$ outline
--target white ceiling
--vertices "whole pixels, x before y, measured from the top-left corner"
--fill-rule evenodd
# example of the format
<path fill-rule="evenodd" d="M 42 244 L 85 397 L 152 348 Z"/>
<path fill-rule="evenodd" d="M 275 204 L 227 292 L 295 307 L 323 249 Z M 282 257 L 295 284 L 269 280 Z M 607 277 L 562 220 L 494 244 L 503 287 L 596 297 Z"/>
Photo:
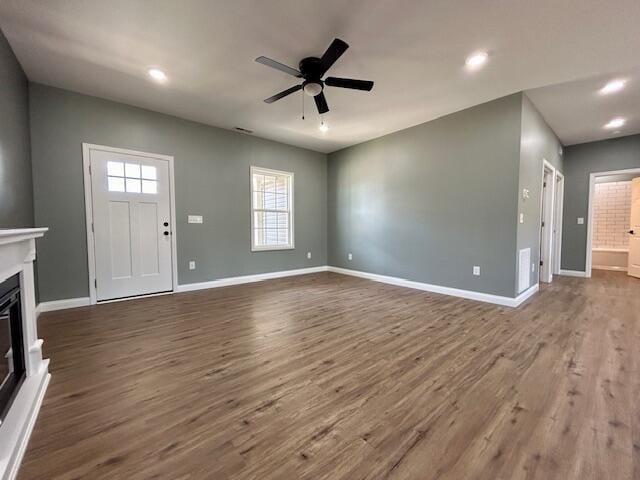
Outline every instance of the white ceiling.
<path fill-rule="evenodd" d="M 423 122 L 513 92 L 590 77 L 633 70 L 640 65 L 640 2 L 636 0 L 393 0 L 266 0 L 153 0 L 1 0 L 0 23 L 30 80 L 118 101 L 225 128 L 239 126 L 253 130 L 255 135 L 325 152 L 329 152 Z M 330 75 L 375 80 L 372 93 L 326 88 L 330 111 L 326 119 L 331 131 L 321 134 L 313 104 L 307 101 L 307 121 L 300 120 L 301 95 L 293 95 L 268 106 L 261 100 L 296 83 L 294 78 L 254 62 L 256 56 L 265 55 L 295 67 L 302 57 L 321 55 L 335 36 L 348 42 L 352 46 L 330 71 Z M 491 59 L 484 69 L 470 74 L 464 67 L 464 57 L 477 50 L 488 50 Z M 171 79 L 164 87 L 150 82 L 145 71 L 151 66 L 161 67 Z M 568 131 L 567 138 L 585 138 L 597 131 L 575 125 L 576 131 Z M 556 129 L 556 115 L 542 112 Z"/>
<path fill-rule="evenodd" d="M 543 115 L 548 123 L 564 144 L 568 145 L 640 133 L 640 69 L 629 71 L 623 71 L 531 90 L 526 93 Z M 625 88 L 619 92 L 606 95 L 600 94 L 600 89 L 613 79 L 626 80 Z M 616 117 L 626 118 L 626 125 L 616 129 L 606 129 L 602 127 Z"/>

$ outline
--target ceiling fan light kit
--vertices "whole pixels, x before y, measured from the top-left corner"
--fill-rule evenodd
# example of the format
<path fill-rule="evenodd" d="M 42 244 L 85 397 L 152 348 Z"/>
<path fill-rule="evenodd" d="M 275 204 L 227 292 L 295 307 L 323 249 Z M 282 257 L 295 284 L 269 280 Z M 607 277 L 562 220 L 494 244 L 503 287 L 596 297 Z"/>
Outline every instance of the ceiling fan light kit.
<path fill-rule="evenodd" d="M 324 86 L 371 91 L 375 82 L 370 81 L 332 77 L 328 77 L 323 80 L 324 75 L 349 47 L 347 43 L 342 40 L 335 38 L 321 58 L 315 57 L 309 57 L 302 59 L 299 63 L 298 70 L 271 59 L 263 56 L 256 58 L 256 62 L 281 71 L 297 78 L 303 79 L 302 83 L 289 88 L 264 100 L 267 103 L 272 103 L 302 89 L 306 95 L 313 97 L 318 111 L 321 115 L 328 112 L 329 108 L 324 93 Z"/>

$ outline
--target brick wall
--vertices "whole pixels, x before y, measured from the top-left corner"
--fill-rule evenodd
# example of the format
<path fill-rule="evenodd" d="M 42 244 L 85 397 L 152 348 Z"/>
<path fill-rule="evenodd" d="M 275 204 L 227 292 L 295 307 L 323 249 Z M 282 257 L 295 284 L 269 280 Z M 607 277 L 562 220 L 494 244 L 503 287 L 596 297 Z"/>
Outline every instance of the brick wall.
<path fill-rule="evenodd" d="M 631 181 L 622 181 L 620 182 L 600 183 L 595 185 L 594 219 L 593 242 L 593 248 L 628 249 L 628 232 L 630 224 L 631 186 Z"/>

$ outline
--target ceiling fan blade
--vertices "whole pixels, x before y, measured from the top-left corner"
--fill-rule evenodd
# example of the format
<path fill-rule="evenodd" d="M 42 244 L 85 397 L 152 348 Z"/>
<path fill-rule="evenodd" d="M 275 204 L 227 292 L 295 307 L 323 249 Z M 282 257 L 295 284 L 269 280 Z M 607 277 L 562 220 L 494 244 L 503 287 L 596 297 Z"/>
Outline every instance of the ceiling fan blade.
<path fill-rule="evenodd" d="M 296 85 L 277 94 L 264 100 L 265 103 L 272 103 L 276 101 L 293 93 L 302 89 L 302 85 Z"/>
<path fill-rule="evenodd" d="M 347 43 L 337 38 L 333 40 L 333 41 L 321 58 L 321 77 L 325 73 L 349 47 Z"/>
<path fill-rule="evenodd" d="M 281 71 L 290 75 L 300 78 L 302 78 L 302 74 L 297 70 L 267 57 L 261 56 L 257 58 L 256 57 L 255 61 L 262 64 Z"/>
<path fill-rule="evenodd" d="M 370 81 L 352 79 L 332 77 L 329 77 L 324 80 L 325 84 L 329 86 L 336 87 L 353 89 L 369 91 L 373 88 L 374 82 Z"/>
<path fill-rule="evenodd" d="M 319 114 L 323 114 L 329 111 L 329 108 L 327 104 L 326 99 L 323 92 L 322 92 L 317 95 L 314 98 Z"/>

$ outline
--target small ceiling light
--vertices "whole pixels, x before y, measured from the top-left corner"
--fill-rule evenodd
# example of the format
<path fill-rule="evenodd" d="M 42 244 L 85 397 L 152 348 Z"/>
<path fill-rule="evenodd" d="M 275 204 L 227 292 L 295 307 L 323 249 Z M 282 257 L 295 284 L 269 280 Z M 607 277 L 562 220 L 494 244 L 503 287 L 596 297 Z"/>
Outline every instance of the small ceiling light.
<path fill-rule="evenodd" d="M 609 94 L 617 92 L 623 89 L 626 84 L 626 80 L 617 79 L 609 82 L 603 87 L 599 90 L 601 94 Z"/>
<path fill-rule="evenodd" d="M 314 97 L 321 93 L 323 89 L 322 85 L 320 83 L 314 82 L 305 82 L 303 88 L 304 92 L 309 96 Z"/>
<path fill-rule="evenodd" d="M 161 70 L 156 68 L 152 68 L 148 70 L 148 72 L 149 76 L 155 81 L 159 83 L 163 83 L 167 81 L 167 75 Z"/>
<path fill-rule="evenodd" d="M 319 129 L 322 133 L 326 133 L 329 129 L 329 127 L 323 122 L 320 123 Z"/>
<path fill-rule="evenodd" d="M 487 62 L 488 58 L 488 52 L 478 52 L 473 54 L 466 59 L 466 66 L 470 69 L 476 69 L 481 67 Z"/>
<path fill-rule="evenodd" d="M 626 120 L 623 118 L 615 118 L 605 125 L 604 124 L 604 128 L 609 129 L 615 129 L 621 127 L 625 124 Z"/>

